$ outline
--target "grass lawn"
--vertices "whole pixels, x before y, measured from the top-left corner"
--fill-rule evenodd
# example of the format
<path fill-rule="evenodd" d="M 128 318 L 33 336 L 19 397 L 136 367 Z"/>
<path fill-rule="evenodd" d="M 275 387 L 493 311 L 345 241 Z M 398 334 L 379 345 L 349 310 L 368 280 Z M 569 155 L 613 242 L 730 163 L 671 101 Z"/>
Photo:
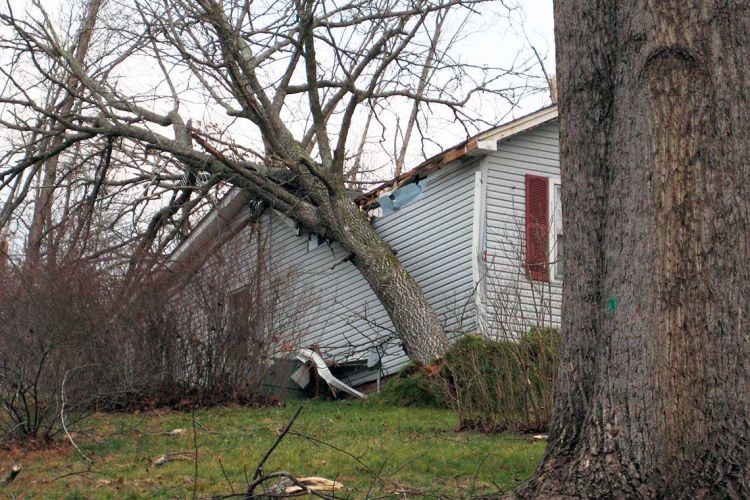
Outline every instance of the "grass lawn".
<path fill-rule="evenodd" d="M 195 434 L 191 414 L 168 411 L 156 411 L 138 414 L 98 414 L 83 422 L 73 436 L 80 448 L 94 463 L 91 467 L 67 442 L 54 449 L 33 451 L 16 449 L 0 450 L 0 480 L 15 463 L 24 467 L 14 482 L 0 488 L 0 498 L 189 498 L 193 496 L 195 464 L 192 460 L 176 460 L 157 467 L 151 461 L 163 454 L 194 451 L 194 439 L 198 448 L 197 498 L 244 491 L 246 469 L 249 476 L 298 406 L 291 402 L 284 408 L 252 409 L 237 407 L 195 411 Z M 509 491 L 530 476 L 541 457 L 545 444 L 524 435 L 507 434 L 489 435 L 456 433 L 457 417 L 448 410 L 400 408 L 355 401 L 326 402 L 304 401 L 304 409 L 292 429 L 298 433 L 328 443 L 357 457 L 361 463 L 344 453 L 299 435 L 288 434 L 266 464 L 265 471 L 286 470 L 297 476 L 323 476 L 344 483 L 343 497 L 364 498 L 371 487 L 370 496 L 459 498 Z M 165 435 L 175 429 L 186 429 L 178 436 Z"/>

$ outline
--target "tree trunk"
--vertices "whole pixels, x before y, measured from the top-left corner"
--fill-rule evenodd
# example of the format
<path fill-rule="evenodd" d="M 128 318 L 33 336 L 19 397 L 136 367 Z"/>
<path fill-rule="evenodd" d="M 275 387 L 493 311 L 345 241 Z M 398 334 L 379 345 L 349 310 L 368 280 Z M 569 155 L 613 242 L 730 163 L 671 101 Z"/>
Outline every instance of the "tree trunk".
<path fill-rule="evenodd" d="M 330 164 L 316 164 L 288 135 L 285 146 L 276 150 L 276 157 L 286 157 L 287 164 L 295 167 L 295 179 L 306 200 L 284 207 L 276 204 L 278 195 L 255 187 L 250 177 L 235 176 L 232 180 L 233 184 L 264 201 L 270 206 L 277 206 L 288 216 L 312 232 L 320 234 L 339 243 L 350 254 L 348 258 L 358 269 L 382 304 L 392 322 L 396 336 L 400 340 L 406 353 L 413 359 L 426 363 L 443 354 L 449 342 L 442 321 L 427 300 L 419 285 L 408 273 L 390 247 L 374 229 L 367 215 L 351 198 L 344 186 L 344 182 Z M 213 150 L 212 155 L 228 163 L 219 152 Z M 208 145 L 198 137 L 198 141 L 205 149 Z M 299 165 L 305 165 L 308 171 L 300 170 Z"/>
<path fill-rule="evenodd" d="M 444 353 L 449 341 L 442 322 L 425 297 L 419 285 L 405 269 L 392 250 L 371 225 L 365 213 L 358 208 L 345 194 L 333 199 L 327 209 L 322 211 L 324 225 L 328 228 L 336 240 L 352 255 L 351 260 L 361 273 L 382 304 L 388 314 L 408 356 L 420 362 L 428 363 Z"/>
<path fill-rule="evenodd" d="M 561 158 L 567 263 L 563 302 L 561 370 L 548 449 L 535 478 L 517 492 L 519 496 L 624 497 L 750 497 L 749 355 L 750 305 L 750 16 L 747 2 L 689 1 L 666 0 L 642 2 L 559 0 L 555 7 L 561 126 Z"/>
<path fill-rule="evenodd" d="M 52 219 L 52 209 L 54 194 L 58 180 L 58 173 L 59 155 L 55 155 L 46 162 L 40 180 L 40 184 L 34 203 L 34 207 L 27 245 L 26 262 L 32 267 L 37 267 L 41 256 L 42 245 L 44 238 L 53 239 L 47 234 L 51 231 Z M 75 53 L 76 60 L 83 65 L 88 50 L 95 25 L 103 0 L 88 0 L 77 41 Z M 68 120 L 76 98 L 72 92 L 78 87 L 77 78 L 70 76 L 67 81 L 68 92 L 55 111 Z M 61 130 L 53 136 L 48 146 L 51 151 L 60 147 L 64 141 L 65 131 Z M 51 244 L 48 249 L 48 259 L 50 265 L 54 265 L 54 248 Z"/>

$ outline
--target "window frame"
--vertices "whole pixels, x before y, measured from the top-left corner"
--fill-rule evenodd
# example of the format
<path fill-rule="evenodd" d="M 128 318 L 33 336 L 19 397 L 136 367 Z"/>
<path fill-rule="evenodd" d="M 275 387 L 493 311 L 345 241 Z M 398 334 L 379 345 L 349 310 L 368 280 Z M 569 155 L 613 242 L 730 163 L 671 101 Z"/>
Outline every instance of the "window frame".
<path fill-rule="evenodd" d="M 243 285 L 228 292 L 225 299 L 224 310 L 225 333 L 231 332 L 234 327 L 244 330 L 249 330 L 250 326 L 250 304 L 247 303 L 247 299 L 250 289 L 250 285 Z"/>
<path fill-rule="evenodd" d="M 564 234 L 562 224 L 562 189 L 561 178 L 551 177 L 548 178 L 549 184 L 549 193 L 548 197 L 550 218 L 549 225 L 549 267 L 550 273 L 549 277 L 551 282 L 561 283 L 564 278 L 564 263 L 562 272 L 558 272 L 558 235 L 562 234 L 564 239 Z M 559 187 L 560 191 L 559 216 L 558 218 L 556 192 Z M 564 248 L 563 250 L 563 259 L 564 257 Z"/>

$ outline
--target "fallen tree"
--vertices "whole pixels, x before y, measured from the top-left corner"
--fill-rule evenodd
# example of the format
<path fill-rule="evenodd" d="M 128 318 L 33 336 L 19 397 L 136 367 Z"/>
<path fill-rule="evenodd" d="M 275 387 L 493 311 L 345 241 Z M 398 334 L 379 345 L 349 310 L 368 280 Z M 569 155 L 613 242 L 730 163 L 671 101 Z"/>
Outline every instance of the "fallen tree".
<path fill-rule="evenodd" d="M 483 0 L 391 1 L 336 3 L 310 1 L 258 4 L 212 0 L 154 0 L 134 3 L 128 14 L 106 22 L 106 3 L 85 61 L 65 39 L 39 4 L 23 19 L 7 7 L 0 19 L 8 34 L 3 41 L 25 73 L 6 73 L 9 84 L 0 101 L 12 109 L 14 118 L 4 124 L 21 138 L 15 151 L 21 159 L 0 171 L 0 188 L 10 188 L 6 209 L 20 206 L 41 164 L 64 154 L 83 151 L 108 160 L 92 171 L 84 154 L 56 179 L 84 177 L 82 201 L 95 204 L 100 196 L 122 211 L 115 221 L 152 215 L 139 229 L 135 254 L 129 267 L 138 266 L 144 255 L 164 252 L 174 238 L 184 233 L 201 198 L 229 184 L 244 189 L 256 199 L 290 217 L 308 231 L 340 243 L 383 304 L 408 355 L 424 362 L 441 353 L 448 342 L 443 327 L 421 290 L 352 199 L 350 190 L 362 177 L 361 153 L 368 131 L 353 137 L 361 108 L 370 117 L 402 101 L 417 103 L 411 108 L 408 129 L 426 130 L 426 106 L 445 108 L 454 119 L 475 127 L 482 123 L 463 108 L 475 95 L 496 94 L 514 103 L 523 92 L 523 86 L 505 88 L 498 83 L 503 76 L 524 74 L 532 63 L 521 62 L 510 68 L 474 67 L 451 58 L 450 50 L 465 23 L 448 26 L 442 21 L 449 15 L 464 18 L 481 4 Z M 157 75 L 142 91 L 133 90 L 144 82 L 129 79 L 129 68 L 144 68 L 144 60 Z M 198 123 L 189 121 L 191 100 L 206 103 L 206 113 L 218 121 Z M 37 93 L 62 96 L 76 106 L 45 106 L 36 101 Z M 169 200 L 156 211 L 146 208 L 153 199 Z M 114 198 L 106 193 L 116 189 L 122 196 Z M 66 207 L 75 206 L 68 193 Z"/>

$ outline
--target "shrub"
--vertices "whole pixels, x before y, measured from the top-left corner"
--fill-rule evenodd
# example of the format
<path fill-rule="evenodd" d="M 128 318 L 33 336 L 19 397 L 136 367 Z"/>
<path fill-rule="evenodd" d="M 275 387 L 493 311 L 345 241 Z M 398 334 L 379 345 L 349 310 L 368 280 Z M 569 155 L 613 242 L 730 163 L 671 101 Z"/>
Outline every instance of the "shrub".
<path fill-rule="evenodd" d="M 374 397 L 374 401 L 401 406 L 425 406 L 455 409 L 460 417 L 460 429 L 493 432 L 509 430 L 526 431 L 546 429 L 550 421 L 558 365 L 559 337 L 557 330 L 552 328 L 534 328 L 517 341 L 498 341 L 475 335 L 467 335 L 459 338 L 436 365 L 410 364 L 396 377 L 388 382 L 381 393 Z"/>
<path fill-rule="evenodd" d="M 408 365 L 395 377 L 387 381 L 381 392 L 372 396 L 371 400 L 377 403 L 388 404 L 396 406 L 419 407 L 450 408 L 450 404 L 447 398 L 440 374 L 419 363 L 415 362 Z"/>
<path fill-rule="evenodd" d="M 442 370 L 446 388 L 453 407 L 458 411 L 462 429 L 475 429 L 488 432 L 511 430 L 525 431 L 546 429 L 550 421 L 558 363 L 559 337 L 557 330 L 549 328 L 534 328 L 518 341 L 497 341 L 478 336 L 465 336 L 458 340 L 444 356 Z"/>
<path fill-rule="evenodd" d="M 83 267 L 62 267 L 53 271 L 43 273 L 19 272 L 4 274 L 0 299 L 0 413 L 0 442 L 11 440 L 30 440 L 49 442 L 61 429 L 61 411 L 64 397 L 67 420 L 71 423 L 82 416 L 105 383 L 116 360 L 108 346 L 107 306 L 108 299 L 96 273 Z"/>
<path fill-rule="evenodd" d="M 292 285 L 291 275 L 264 269 L 250 273 L 228 260 L 193 275 L 176 291 L 173 281 L 159 279 L 159 273 L 149 273 L 128 281 L 86 261 L 73 261 L 37 269 L 16 267 L 0 274 L 0 445 L 12 441 L 49 443 L 62 431 L 62 414 L 71 425 L 94 409 L 123 410 L 162 406 L 181 408 L 211 405 L 228 402 L 252 405 L 276 404 L 277 400 L 263 387 L 273 360 L 286 345 L 294 345 L 297 335 L 296 315 L 279 315 L 278 298 L 288 295 Z M 304 311 L 300 300 L 298 315 Z M 231 274 L 246 271 L 242 277 Z"/>

